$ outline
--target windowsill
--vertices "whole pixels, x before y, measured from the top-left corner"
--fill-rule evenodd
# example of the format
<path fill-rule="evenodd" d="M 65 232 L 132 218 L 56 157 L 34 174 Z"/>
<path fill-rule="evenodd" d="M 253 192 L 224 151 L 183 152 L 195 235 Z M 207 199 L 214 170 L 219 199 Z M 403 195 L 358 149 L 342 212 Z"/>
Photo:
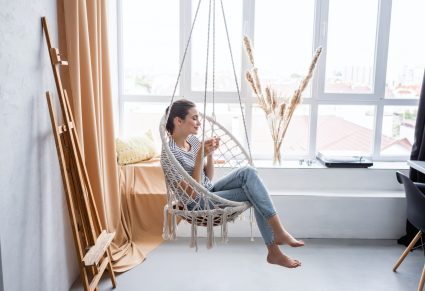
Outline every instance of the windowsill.
<path fill-rule="evenodd" d="M 367 168 L 329 168 L 323 165 L 318 161 L 314 160 L 311 165 L 307 165 L 305 161 L 301 164 L 297 161 L 282 161 L 282 165 L 273 165 L 273 162 L 270 160 L 254 160 L 254 164 L 256 168 L 265 168 L 288 169 L 333 169 L 344 170 L 348 169 L 367 170 L 406 170 L 410 168 L 406 161 L 390 162 L 374 162 L 372 167 Z"/>

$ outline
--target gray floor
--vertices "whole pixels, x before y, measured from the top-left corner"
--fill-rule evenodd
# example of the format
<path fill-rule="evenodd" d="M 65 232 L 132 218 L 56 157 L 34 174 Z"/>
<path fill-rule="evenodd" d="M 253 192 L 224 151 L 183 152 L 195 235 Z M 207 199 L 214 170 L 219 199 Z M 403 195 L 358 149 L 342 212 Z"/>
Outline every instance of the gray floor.
<path fill-rule="evenodd" d="M 282 247 L 287 254 L 302 261 L 302 267 L 295 269 L 289 269 L 267 264 L 265 260 L 266 250 L 258 237 L 254 243 L 245 238 L 231 238 L 228 244 L 219 243 L 211 250 L 206 250 L 205 241 L 201 239 L 200 247 L 197 253 L 188 246 L 188 239 L 180 239 L 176 241 L 168 241 L 153 251 L 143 263 L 131 270 L 117 276 L 117 291 L 134 291 L 138 290 L 171 291 L 175 290 L 184 291 L 222 291 L 231 290 L 258 291 L 275 290 L 302 291 L 317 290 L 330 291 L 369 290 L 373 291 L 382 290 L 388 291 L 397 290 L 416 290 L 425 260 L 422 250 L 418 249 L 409 254 L 396 273 L 392 273 L 392 266 L 405 248 L 392 240 L 346 240 L 314 239 L 306 240 L 306 246 L 302 248 Z M 104 278 L 100 285 L 100 290 L 111 290 L 110 281 Z M 78 280 L 71 289 L 72 291 L 83 290 Z"/>

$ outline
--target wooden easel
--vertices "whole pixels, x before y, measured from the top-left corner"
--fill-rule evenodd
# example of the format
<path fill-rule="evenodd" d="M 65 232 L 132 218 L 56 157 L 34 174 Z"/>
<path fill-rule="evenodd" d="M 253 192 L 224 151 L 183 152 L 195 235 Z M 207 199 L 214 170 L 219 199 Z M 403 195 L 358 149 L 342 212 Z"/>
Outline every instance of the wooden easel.
<path fill-rule="evenodd" d="M 58 49 L 52 47 L 46 18 L 42 17 L 42 26 L 46 39 L 57 90 L 62 116 L 62 124 L 58 124 L 52 100 L 52 94 L 47 90 L 46 94 L 54 137 L 62 175 L 73 236 L 82 281 L 85 291 L 98 290 L 98 283 L 106 268 L 111 278 L 113 288 L 116 288 L 116 281 L 112 265 L 112 257 L 109 247 L 115 235 L 115 232 L 111 233 L 102 228 L 93 195 L 84 161 L 82 155 L 67 93 L 63 88 L 59 73 L 59 66 L 68 65 L 67 61 L 62 60 Z"/>

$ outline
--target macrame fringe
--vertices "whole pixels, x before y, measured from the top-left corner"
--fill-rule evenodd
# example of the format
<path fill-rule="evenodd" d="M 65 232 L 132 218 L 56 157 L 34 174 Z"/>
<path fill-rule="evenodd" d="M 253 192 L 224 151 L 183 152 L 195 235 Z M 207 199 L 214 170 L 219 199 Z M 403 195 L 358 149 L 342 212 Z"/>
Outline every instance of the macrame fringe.
<path fill-rule="evenodd" d="M 191 238 L 190 247 L 196 249 L 196 251 L 198 251 L 197 234 L 197 228 L 196 221 L 195 223 L 196 218 L 192 218 L 191 229 Z"/>
<path fill-rule="evenodd" d="M 165 240 L 175 240 L 176 238 L 177 225 L 176 220 L 176 215 L 172 212 L 171 214 L 170 212 L 171 220 L 171 225 L 169 221 L 169 216 L 168 207 L 164 207 L 164 214 L 163 231 L 162 238 Z"/>
<path fill-rule="evenodd" d="M 211 249 L 213 247 L 214 243 L 214 238 L 213 221 L 213 217 L 212 215 L 208 215 L 207 220 L 207 249 Z"/>
<path fill-rule="evenodd" d="M 164 240 L 166 240 L 170 239 L 170 232 L 168 220 L 168 208 L 166 207 L 164 207 L 164 215 L 163 228 L 163 232 L 162 236 Z"/>
<path fill-rule="evenodd" d="M 175 213 L 172 213 L 171 216 L 171 224 L 172 228 L 171 233 L 171 239 L 174 240 L 176 239 L 177 225 L 176 221 L 176 217 Z"/>
<path fill-rule="evenodd" d="M 227 216 L 228 216 L 227 212 L 225 212 L 222 217 L 222 221 L 221 232 L 222 242 L 227 243 L 228 241 L 228 233 Z"/>
<path fill-rule="evenodd" d="M 251 242 L 255 241 L 254 240 L 253 231 L 253 207 L 251 207 L 250 210 L 250 226 Z"/>

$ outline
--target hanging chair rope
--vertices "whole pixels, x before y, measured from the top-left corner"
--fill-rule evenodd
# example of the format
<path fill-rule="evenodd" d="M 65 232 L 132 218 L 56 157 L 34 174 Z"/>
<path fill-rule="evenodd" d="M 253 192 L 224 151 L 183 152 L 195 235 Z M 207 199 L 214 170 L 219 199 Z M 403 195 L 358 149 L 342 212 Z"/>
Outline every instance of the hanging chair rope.
<path fill-rule="evenodd" d="M 213 58 L 212 56 L 213 61 L 213 65 L 212 84 L 212 117 L 216 122 L 215 107 L 215 26 L 216 21 L 215 4 L 215 0 L 213 0 Z M 213 137 L 214 135 L 214 127 L 213 125 L 212 132 Z"/>
<path fill-rule="evenodd" d="M 227 223 L 233 221 L 242 213 L 246 210 L 251 207 L 250 202 L 237 202 L 228 200 L 220 197 L 209 191 L 195 180 L 188 174 L 177 160 L 167 145 L 171 137 L 166 131 L 166 120 L 164 115 L 160 125 L 160 130 L 163 147 L 163 156 L 161 160 L 167 187 L 167 204 L 164 210 L 164 239 L 174 239 L 176 235 L 175 215 L 183 218 L 192 224 L 191 233 L 191 246 L 197 248 L 197 226 L 207 226 L 207 247 L 211 248 L 213 244 L 213 235 L 212 226 L 223 225 L 224 232 L 223 236 L 223 240 L 227 240 Z M 216 135 L 222 140 L 222 144 L 217 153 L 217 159 L 225 162 L 216 166 L 228 169 L 244 166 L 249 164 L 248 154 L 229 131 L 218 123 L 214 122 L 212 118 L 200 115 L 206 125 L 206 135 L 212 132 L 212 124 L 214 124 Z M 167 213 L 171 214 L 171 224 L 168 219 Z"/>
<path fill-rule="evenodd" d="M 172 105 L 174 101 L 176 90 L 177 92 L 177 87 L 180 80 L 181 74 L 186 57 L 187 53 L 191 40 L 191 39 L 199 11 L 201 0 L 199 0 L 197 6 L 197 7 L 194 18 L 192 23 L 190 32 L 187 43 L 186 44 L 182 60 L 180 65 L 178 74 L 176 82 L 174 87 L 172 96 L 169 107 L 170 109 L 167 113 L 166 118 L 166 120 L 168 120 Z"/>
<path fill-rule="evenodd" d="M 213 227 L 221 225 L 222 240 L 227 242 L 227 223 L 233 221 L 242 213 L 251 207 L 250 202 L 237 202 L 224 199 L 211 192 L 195 180 L 182 166 L 171 151 L 169 145 L 172 138 L 165 128 L 173 105 L 175 95 L 188 49 L 190 43 L 200 7 L 201 0 L 199 0 L 188 39 L 185 49 L 168 111 L 161 120 L 160 127 L 160 134 L 162 142 L 162 152 L 161 161 L 166 181 L 167 195 L 167 204 L 164 208 L 164 230 L 163 235 L 164 239 L 175 239 L 177 227 L 176 220 L 176 215 L 191 223 L 191 247 L 197 248 L 197 226 L 207 226 L 207 247 L 211 248 L 214 243 L 214 234 Z M 205 114 L 208 92 L 209 54 L 211 27 L 211 19 L 212 17 L 212 118 L 200 113 L 203 125 L 202 132 L 202 141 L 200 149 L 202 153 L 202 164 L 204 164 L 204 146 L 205 136 L 215 136 L 220 138 L 220 147 L 214 151 L 214 160 L 221 162 L 215 166 L 225 169 L 230 169 L 247 165 L 252 165 L 252 158 L 238 83 L 224 10 L 223 4 L 221 0 L 221 7 L 231 59 L 233 71 L 245 132 L 246 141 L 248 146 L 248 153 L 243 147 L 227 129 L 216 121 L 215 112 L 215 46 L 216 6 L 215 0 L 209 0 L 208 17 L 206 59 L 203 107 Z M 252 237 L 252 212 L 250 212 L 251 232 Z"/>
<path fill-rule="evenodd" d="M 233 55 L 231 47 L 229 34 L 227 24 L 224 8 L 222 0 L 220 0 L 224 24 L 225 27 L 229 50 L 231 59 L 234 78 L 235 83 L 241 112 L 241 114 L 244 126 L 245 136 L 247 144 L 250 159 L 252 160 L 252 157 L 250 145 L 245 118 L 245 116 L 243 110 L 240 92 L 239 87 L 239 85 L 236 73 L 234 62 Z"/>
<path fill-rule="evenodd" d="M 204 107 L 203 111 L 206 115 L 206 103 L 208 87 L 208 75 L 209 55 L 209 51 L 210 31 L 211 9 L 211 0 L 209 2 L 208 21 L 207 40 L 206 59 L 205 74 L 204 95 L 204 101 L 203 105 Z M 202 141 L 201 146 L 201 165 L 204 165 L 204 152 L 205 132 L 205 127 L 206 123 L 204 121 L 203 123 Z M 199 176 L 202 177 L 202 175 L 203 167 L 200 167 L 200 171 Z M 208 210 L 209 209 L 209 205 L 207 205 Z"/>

